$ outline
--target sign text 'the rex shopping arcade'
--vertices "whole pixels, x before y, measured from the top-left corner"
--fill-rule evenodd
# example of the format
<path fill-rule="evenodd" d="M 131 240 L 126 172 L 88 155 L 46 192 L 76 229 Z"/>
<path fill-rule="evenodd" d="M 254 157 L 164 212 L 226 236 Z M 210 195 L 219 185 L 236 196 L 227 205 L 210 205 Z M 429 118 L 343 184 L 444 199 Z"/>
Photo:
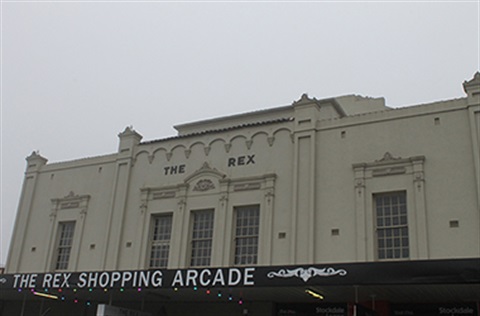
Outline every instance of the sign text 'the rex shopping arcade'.
<path fill-rule="evenodd" d="M 152 270 L 121 271 L 86 272 L 66 273 L 48 273 L 42 274 L 38 273 L 16 274 L 10 275 L 8 279 L 2 279 L 3 287 L 18 288 L 127 288 L 143 287 L 150 288 L 176 287 L 180 288 L 187 287 L 222 287 L 251 286 L 255 285 L 254 276 L 255 268 L 228 268 L 206 269 Z"/>

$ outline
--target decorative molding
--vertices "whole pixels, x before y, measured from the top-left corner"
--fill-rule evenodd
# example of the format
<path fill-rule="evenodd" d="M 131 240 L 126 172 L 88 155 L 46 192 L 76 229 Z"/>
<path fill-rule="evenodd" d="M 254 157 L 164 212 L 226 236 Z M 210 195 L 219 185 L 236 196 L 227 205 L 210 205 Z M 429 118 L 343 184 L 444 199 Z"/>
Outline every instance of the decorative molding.
<path fill-rule="evenodd" d="M 224 205 L 225 207 L 225 205 L 228 201 L 228 195 L 224 194 L 223 194 L 220 198 L 219 200 L 223 208 Z"/>
<path fill-rule="evenodd" d="M 300 98 L 300 99 L 293 102 L 292 104 L 293 106 L 302 105 L 313 103 L 319 101 L 315 98 L 310 98 L 307 93 L 303 93 Z"/>
<path fill-rule="evenodd" d="M 87 212 L 88 207 L 88 203 L 90 199 L 90 195 L 77 195 L 71 190 L 65 197 L 59 198 L 51 199 L 52 205 L 51 213 L 49 215 L 52 221 L 56 216 L 58 211 L 61 210 L 78 209 L 81 217 L 85 216 Z"/>
<path fill-rule="evenodd" d="M 205 155 L 208 156 L 210 152 L 211 148 L 210 146 L 205 146 L 204 149 Z"/>
<path fill-rule="evenodd" d="M 76 196 L 74 192 L 72 191 L 70 191 L 69 194 L 67 194 L 64 198 L 64 199 L 75 198 Z"/>
<path fill-rule="evenodd" d="M 184 179 L 184 182 L 187 183 L 198 177 L 202 175 L 207 175 L 222 179 L 226 177 L 226 175 L 220 172 L 216 169 L 215 168 L 211 168 L 209 164 L 206 162 L 204 162 L 201 168 L 195 171 Z"/>
<path fill-rule="evenodd" d="M 186 149 L 185 152 L 185 157 L 188 159 L 191 154 L 191 150 L 190 149 Z"/>
<path fill-rule="evenodd" d="M 355 179 L 355 188 L 356 188 L 360 189 L 365 187 L 365 179 L 363 178 L 359 178 Z"/>
<path fill-rule="evenodd" d="M 140 210 L 141 214 L 144 214 L 146 212 L 147 208 L 147 204 L 148 203 L 144 202 L 140 205 Z"/>
<path fill-rule="evenodd" d="M 424 181 L 424 173 L 420 171 L 416 172 L 414 174 L 414 181 Z"/>
<path fill-rule="evenodd" d="M 86 215 L 87 213 L 87 208 L 83 208 L 79 211 L 81 212 L 79 213 L 81 218 L 83 219 Z"/>
<path fill-rule="evenodd" d="M 164 191 L 160 192 L 154 192 L 152 195 L 152 200 L 165 199 L 169 198 L 173 198 L 176 196 L 176 192 L 174 191 Z"/>
<path fill-rule="evenodd" d="M 150 189 L 148 188 L 142 188 L 140 191 L 140 204 L 139 211 L 140 209 L 140 214 L 143 215 L 145 214 L 148 208 L 148 200 L 150 192 Z"/>
<path fill-rule="evenodd" d="M 265 197 L 267 200 L 268 204 L 270 204 L 275 195 L 274 192 L 273 188 L 269 188 L 271 189 L 267 189 L 265 193 Z"/>
<path fill-rule="evenodd" d="M 154 159 L 154 155 L 152 154 L 150 155 L 148 155 L 148 160 L 151 165 Z"/>
<path fill-rule="evenodd" d="M 185 206 L 186 204 L 186 202 L 185 198 L 180 198 L 177 203 L 181 211 Z"/>
<path fill-rule="evenodd" d="M 347 271 L 343 269 L 336 270 L 331 267 L 319 269 L 314 267 L 308 267 L 310 268 L 282 269 L 276 272 L 274 271 L 269 272 L 267 275 L 268 278 L 275 278 L 273 277 L 285 278 L 296 277 L 302 279 L 305 283 L 311 278 L 318 276 L 324 277 L 337 276 L 343 276 L 347 275 Z"/>
<path fill-rule="evenodd" d="M 244 191 L 253 190 L 257 190 L 261 188 L 261 184 L 258 182 L 253 182 L 255 183 L 251 183 L 235 184 L 233 187 L 233 191 Z"/>
<path fill-rule="evenodd" d="M 249 149 L 250 150 L 252 146 L 253 142 L 253 140 L 246 140 L 246 145 L 248 150 Z"/>
<path fill-rule="evenodd" d="M 422 171 L 418 171 L 414 172 L 414 183 L 415 183 L 418 190 L 420 192 L 422 188 L 422 183 L 425 181 L 424 176 L 424 172 Z"/>
<path fill-rule="evenodd" d="M 372 162 L 364 163 L 356 163 L 352 165 L 353 169 L 357 172 L 358 171 L 375 170 L 375 176 L 384 175 L 409 173 L 410 168 L 415 165 L 422 166 L 425 160 L 425 156 L 414 156 L 407 158 L 395 157 L 387 151 L 382 158 Z M 401 169 L 405 167 L 405 170 Z"/>
<path fill-rule="evenodd" d="M 195 191 L 203 192 L 215 189 L 215 186 L 211 179 L 202 179 L 198 181 L 192 190 Z"/>
<path fill-rule="evenodd" d="M 406 168 L 404 167 L 392 167 L 390 168 L 386 168 L 376 169 L 372 171 L 372 176 L 375 177 L 380 176 L 384 176 L 393 175 L 402 174 L 406 173 Z"/>
<path fill-rule="evenodd" d="M 480 86 L 480 72 L 477 71 L 474 75 L 472 79 L 468 81 L 465 80 L 463 83 L 464 92 L 468 94 L 469 90 L 476 90 L 478 93 L 478 90 Z"/>
<path fill-rule="evenodd" d="M 65 209 L 69 209 L 78 208 L 80 206 L 80 202 L 78 201 L 69 201 L 65 202 L 61 202 L 59 207 L 61 210 Z"/>
<path fill-rule="evenodd" d="M 400 157 L 394 157 L 390 152 L 386 152 L 382 158 L 378 160 L 375 160 L 375 162 L 386 162 L 391 161 L 403 159 Z"/>
<path fill-rule="evenodd" d="M 265 193 L 265 197 L 270 198 L 275 196 L 274 192 L 272 188 L 268 189 L 267 189 Z"/>
<path fill-rule="evenodd" d="M 172 157 L 173 153 L 171 152 L 167 152 L 166 155 L 167 161 L 170 161 Z"/>
<path fill-rule="evenodd" d="M 356 178 L 355 181 L 355 188 L 357 191 L 359 197 L 361 196 L 363 191 L 365 188 L 365 179 L 363 178 Z"/>
<path fill-rule="evenodd" d="M 229 153 L 230 149 L 231 149 L 232 145 L 231 143 L 225 143 L 225 146 L 224 144 L 226 152 Z"/>
<path fill-rule="evenodd" d="M 267 141 L 270 147 L 272 147 L 275 139 L 275 137 L 273 136 L 270 137 L 269 138 L 268 136 Z"/>

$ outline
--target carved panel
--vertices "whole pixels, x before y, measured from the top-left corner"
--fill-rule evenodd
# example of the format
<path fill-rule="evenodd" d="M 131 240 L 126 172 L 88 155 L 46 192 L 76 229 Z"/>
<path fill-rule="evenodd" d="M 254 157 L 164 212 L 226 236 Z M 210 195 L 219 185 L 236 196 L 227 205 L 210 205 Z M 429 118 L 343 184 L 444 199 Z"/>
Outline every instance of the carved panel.
<path fill-rule="evenodd" d="M 253 190 L 257 190 L 261 188 L 261 184 L 258 182 L 254 182 L 256 183 L 251 183 L 235 184 L 233 188 L 234 191 L 242 191 Z"/>
<path fill-rule="evenodd" d="M 392 167 L 390 168 L 384 168 L 376 169 L 372 171 L 372 175 L 373 177 L 382 176 L 394 175 L 398 174 L 402 174 L 406 173 L 406 168 L 404 167 Z"/>
<path fill-rule="evenodd" d="M 165 191 L 161 192 L 157 192 L 153 193 L 152 198 L 153 200 L 162 199 L 171 198 L 175 197 L 176 193 L 175 191 Z"/>
<path fill-rule="evenodd" d="M 209 179 L 200 179 L 196 184 L 193 189 L 193 191 L 197 191 L 202 192 L 210 190 L 215 189 L 215 186 L 213 182 Z"/>

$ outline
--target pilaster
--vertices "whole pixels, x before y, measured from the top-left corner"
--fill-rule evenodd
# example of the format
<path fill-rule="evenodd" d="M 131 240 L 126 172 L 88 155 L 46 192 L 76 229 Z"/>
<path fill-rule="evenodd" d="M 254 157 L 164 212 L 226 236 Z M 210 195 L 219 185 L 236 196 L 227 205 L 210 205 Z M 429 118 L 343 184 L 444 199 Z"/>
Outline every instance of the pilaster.
<path fill-rule="evenodd" d="M 367 246 L 366 223 L 366 208 L 365 204 L 366 200 L 365 194 L 365 164 L 361 163 L 353 166 L 354 170 L 354 174 L 355 188 L 354 186 L 355 194 L 355 222 L 356 260 L 361 262 L 367 260 Z"/>
<path fill-rule="evenodd" d="M 173 219 L 172 227 L 178 227 L 181 229 L 180 232 L 175 233 L 171 236 L 172 240 L 172 249 L 170 263 L 170 268 L 183 268 L 187 267 L 187 258 L 188 246 L 187 242 L 189 238 L 189 221 L 187 207 L 187 196 L 188 184 L 182 184 L 177 187 L 177 208 L 174 214 Z"/>
<path fill-rule="evenodd" d="M 146 188 L 141 190 L 140 197 L 140 205 L 137 211 L 138 212 L 137 225 L 140 229 L 137 229 L 136 236 L 136 241 L 137 247 L 135 247 L 134 255 L 136 260 L 134 264 L 137 269 L 147 268 L 146 260 L 148 245 L 148 236 L 145 236 L 149 234 L 148 217 L 149 213 L 148 206 L 148 201 L 150 193 L 150 189 Z M 143 241 L 147 240 L 147 242 Z"/>
<path fill-rule="evenodd" d="M 464 90 L 467 95 L 468 112 L 471 135 L 472 145 L 474 174 L 476 187 L 477 197 L 476 201 L 479 219 L 479 226 L 480 228 L 480 72 L 476 72 L 473 78 L 469 81 L 464 81 L 463 86 Z M 480 230 L 479 228 L 478 240 L 480 241 Z M 480 243 L 477 250 L 480 254 Z"/>
<path fill-rule="evenodd" d="M 28 230 L 28 225 L 30 221 L 30 217 L 32 210 L 32 206 L 35 195 L 37 180 L 42 168 L 46 164 L 48 160 L 40 155 L 39 153 L 34 151 L 31 155 L 26 158 L 27 164 L 19 203 L 17 213 L 16 219 L 12 236 L 11 245 L 15 245 L 15 247 L 10 247 L 6 267 L 6 272 L 17 272 L 20 267 L 20 263 L 22 258 L 24 248 L 25 236 L 24 232 Z"/>
<path fill-rule="evenodd" d="M 212 243 L 212 247 L 211 266 L 221 266 L 223 265 L 228 266 L 230 263 L 230 243 L 226 242 L 231 239 L 226 238 L 231 231 L 227 229 L 227 219 L 232 217 L 232 211 L 229 211 L 228 200 L 229 202 L 228 193 L 228 181 L 219 181 L 220 189 L 217 205 L 214 216 L 214 229 L 213 236 L 223 236 L 223 238 L 213 238 Z"/>
<path fill-rule="evenodd" d="M 142 136 L 136 132 L 131 127 L 127 127 L 123 132 L 118 135 L 120 140 L 117 157 L 111 202 L 111 208 L 109 211 L 109 217 L 106 235 L 105 248 L 103 260 L 103 268 L 106 270 L 114 270 L 118 268 L 118 262 L 120 251 L 122 236 L 124 217 L 129 189 L 129 184 L 131 169 L 133 165 L 134 153 L 136 147 L 140 143 Z"/>
<path fill-rule="evenodd" d="M 275 185 L 275 175 L 270 175 L 265 178 L 264 201 L 263 214 L 261 214 L 261 219 L 262 226 L 261 230 L 263 233 L 261 234 L 262 238 L 259 250 L 259 258 L 258 263 L 261 265 L 272 265 L 273 234 L 274 217 Z"/>
<path fill-rule="evenodd" d="M 313 263 L 315 259 L 315 225 L 316 219 L 315 212 L 316 170 L 315 166 L 316 154 L 316 124 L 319 116 L 320 108 L 319 102 L 315 99 L 310 99 L 305 93 L 301 99 L 293 104 L 295 112 L 294 148 L 294 160 L 292 220 L 291 260 L 293 264 L 304 263 Z"/>
<path fill-rule="evenodd" d="M 418 259 L 429 259 L 428 227 L 427 218 L 425 184 L 424 164 L 425 156 L 418 156 L 410 158 L 412 165 L 414 188 L 415 213 L 416 217 L 415 219 L 416 227 L 417 252 L 416 257 Z"/>

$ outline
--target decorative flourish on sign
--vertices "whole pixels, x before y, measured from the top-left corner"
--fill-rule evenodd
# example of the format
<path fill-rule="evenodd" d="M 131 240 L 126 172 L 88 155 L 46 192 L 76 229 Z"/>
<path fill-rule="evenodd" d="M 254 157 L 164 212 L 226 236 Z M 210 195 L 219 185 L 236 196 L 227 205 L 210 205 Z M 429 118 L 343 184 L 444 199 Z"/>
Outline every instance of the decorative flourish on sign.
<path fill-rule="evenodd" d="M 347 271 L 343 269 L 336 270 L 332 267 L 320 269 L 312 267 L 306 268 L 308 269 L 303 268 L 289 269 L 282 269 L 277 272 L 273 271 L 268 273 L 266 277 L 271 278 L 277 277 L 284 278 L 296 277 L 301 278 L 305 283 L 311 278 L 317 276 L 326 277 L 340 275 L 338 276 L 345 276 L 347 273 Z"/>
<path fill-rule="evenodd" d="M 6 278 L 0 278 L 0 283 L 4 283 L 3 284 L 7 282 Z"/>
<path fill-rule="evenodd" d="M 194 188 L 193 187 L 193 191 L 201 191 L 201 192 L 210 190 L 215 188 L 215 186 L 213 182 L 211 180 L 207 179 L 201 179 L 203 180 L 198 181 Z"/>

